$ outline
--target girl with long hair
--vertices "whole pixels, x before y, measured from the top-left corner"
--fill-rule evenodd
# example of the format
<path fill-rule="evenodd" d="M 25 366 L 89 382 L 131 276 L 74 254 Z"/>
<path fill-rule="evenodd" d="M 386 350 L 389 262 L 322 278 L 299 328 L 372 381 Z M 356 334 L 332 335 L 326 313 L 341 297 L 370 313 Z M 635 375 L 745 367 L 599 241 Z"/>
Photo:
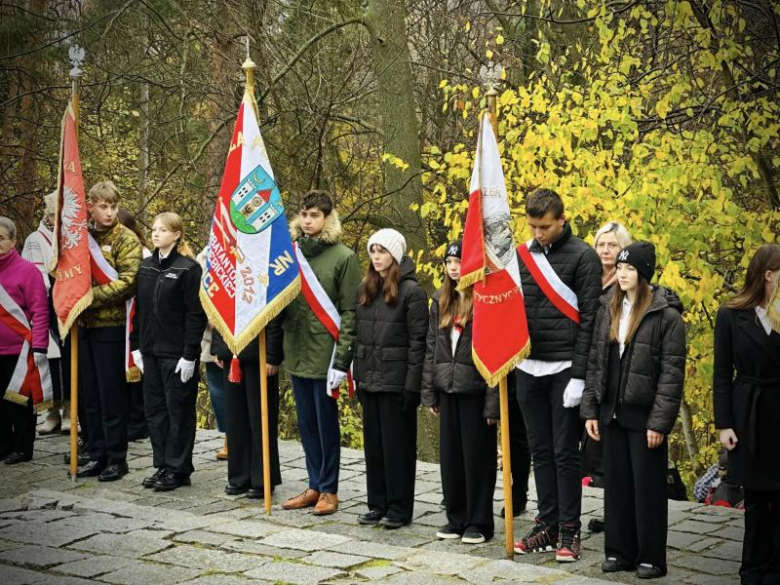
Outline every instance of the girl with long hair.
<path fill-rule="evenodd" d="M 623 249 L 617 256 L 617 287 L 603 296 L 594 331 L 581 409 L 588 435 L 595 441 L 604 441 L 605 503 L 605 560 L 602 565 L 603 572 L 636 571 L 637 577 L 645 579 L 666 575 L 667 499 L 666 494 L 667 436 L 672 431 L 679 411 L 684 381 L 686 347 L 682 308 L 675 296 L 668 295 L 662 287 L 649 285 L 655 271 L 655 249 L 649 242 L 636 242 Z"/>
<path fill-rule="evenodd" d="M 472 353 L 473 288 L 461 292 L 457 290 L 460 274 L 462 245 L 460 240 L 447 245 L 445 256 L 446 274 L 442 288 L 434 294 L 428 328 L 426 357 L 423 378 L 423 404 L 429 408 L 431 413 L 440 418 L 441 475 L 447 522 L 436 534 L 440 539 L 458 539 L 467 544 L 477 544 L 491 539 L 494 533 L 492 502 L 496 479 L 496 438 L 495 423 L 499 416 L 498 394 L 495 388 L 489 388 L 473 363 Z"/>
<path fill-rule="evenodd" d="M 190 476 L 193 471 L 192 458 L 196 426 L 196 400 L 198 388 L 198 360 L 201 340 L 207 321 L 199 299 L 201 268 L 184 239 L 183 219 L 175 213 L 165 212 L 155 218 L 152 229 L 152 241 L 155 247 L 152 256 L 143 260 L 138 277 L 137 305 L 131 336 L 134 361 L 143 374 L 144 403 L 153 452 L 154 474 L 143 480 L 143 486 L 158 491 L 169 491 L 190 483 Z"/>
<path fill-rule="evenodd" d="M 364 278 L 359 288 L 356 315 L 356 348 L 354 360 L 354 375 L 358 396 L 363 408 L 364 449 L 366 464 L 367 500 L 369 511 L 359 516 L 358 523 L 365 525 L 381 524 L 387 529 L 398 528 L 412 521 L 416 465 L 417 411 L 419 403 L 427 324 L 427 296 L 417 281 L 414 261 L 406 255 L 406 243 L 402 234 L 392 229 L 381 229 L 370 237 L 367 245 L 370 261 Z"/>
<path fill-rule="evenodd" d="M 766 244 L 758 250 L 749 263 L 743 289 L 720 308 L 716 319 L 713 387 L 715 426 L 719 431 L 721 444 L 728 450 L 728 470 L 730 481 L 743 487 L 745 500 L 745 528 L 740 576 L 744 585 L 780 583 L 780 453 L 777 430 L 780 425 L 780 297 L 777 289 L 780 276 L 780 244 Z"/>

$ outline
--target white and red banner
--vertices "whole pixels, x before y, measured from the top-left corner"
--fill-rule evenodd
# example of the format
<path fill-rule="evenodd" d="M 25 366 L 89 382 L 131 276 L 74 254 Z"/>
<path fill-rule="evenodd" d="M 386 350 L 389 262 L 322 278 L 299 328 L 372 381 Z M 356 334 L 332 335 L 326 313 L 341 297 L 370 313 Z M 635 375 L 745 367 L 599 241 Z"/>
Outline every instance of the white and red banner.
<path fill-rule="evenodd" d="M 63 118 L 58 191 L 54 232 L 53 251 L 54 265 L 51 270 L 55 280 L 52 291 L 53 302 L 61 338 L 65 338 L 81 312 L 92 303 L 92 282 L 88 236 L 88 221 L 85 194 L 77 140 L 75 115 L 70 102 Z"/>
<path fill-rule="evenodd" d="M 109 264 L 103 255 L 99 245 L 93 237 L 89 235 L 89 241 L 90 263 L 92 278 L 99 285 L 104 285 L 118 280 L 119 275 L 115 268 Z M 126 313 L 125 334 L 125 361 L 126 378 L 128 382 L 136 382 L 140 380 L 141 374 L 134 361 L 131 350 L 130 341 L 130 334 L 132 330 L 132 322 L 136 307 L 136 298 L 134 297 L 125 302 Z"/>
<path fill-rule="evenodd" d="M 301 282 L 301 291 L 313 313 L 336 342 L 339 338 L 340 324 L 341 318 L 336 307 L 320 283 L 305 257 L 297 245 L 293 244 L 297 260 L 300 266 Z M 354 397 L 354 383 L 351 371 L 347 371 L 347 376 L 349 396 Z M 339 399 L 339 388 L 328 388 L 327 392 L 329 396 L 335 399 Z M 329 369 L 333 368 L 335 360 L 337 344 L 334 344 Z"/>
<path fill-rule="evenodd" d="M 472 352 L 475 364 L 489 385 L 493 386 L 530 352 L 530 342 L 518 263 L 514 242 L 509 205 L 499 151 L 488 113 L 482 117 L 470 187 L 470 195 L 463 239 L 460 289 L 474 285 L 473 344 Z"/>
<path fill-rule="evenodd" d="M 0 320 L 23 339 L 23 343 L 18 360 L 5 393 L 5 399 L 18 404 L 25 405 L 31 396 L 33 406 L 48 403 L 52 400 L 52 382 L 47 358 L 45 353 L 40 354 L 42 358 L 38 362 L 32 349 L 32 327 L 24 312 L 8 293 L 0 284 Z"/>
<path fill-rule="evenodd" d="M 253 93 L 248 89 L 245 93 L 236 121 L 213 219 L 200 295 L 205 311 L 232 351 L 237 355 L 264 328 L 266 324 L 297 296 L 300 289 L 299 269 L 292 246 L 282 201 L 259 129 Z"/>
<path fill-rule="evenodd" d="M 531 247 L 534 240 L 532 239 L 517 248 L 518 254 L 534 280 L 551 303 L 568 318 L 579 325 L 581 321 L 578 305 L 578 299 L 576 293 L 563 282 L 555 271 L 544 253 L 531 251 Z"/>

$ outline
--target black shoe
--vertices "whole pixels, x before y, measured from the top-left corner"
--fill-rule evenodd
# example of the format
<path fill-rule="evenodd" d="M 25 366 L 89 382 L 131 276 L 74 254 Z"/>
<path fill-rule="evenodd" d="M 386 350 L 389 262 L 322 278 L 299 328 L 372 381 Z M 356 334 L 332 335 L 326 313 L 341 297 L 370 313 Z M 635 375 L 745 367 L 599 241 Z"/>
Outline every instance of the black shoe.
<path fill-rule="evenodd" d="M 240 495 L 248 492 L 250 486 L 242 485 L 236 485 L 228 483 L 225 487 L 225 493 L 232 496 L 235 495 Z"/>
<path fill-rule="evenodd" d="M 377 525 L 381 521 L 384 516 L 384 513 L 378 510 L 371 510 L 368 512 L 360 515 L 357 520 L 359 524 L 364 525 Z"/>
<path fill-rule="evenodd" d="M 647 564 L 640 564 L 637 568 L 636 574 L 638 578 L 643 579 L 649 579 L 664 577 L 667 573 L 666 569 L 663 569 L 659 567 Z"/>
<path fill-rule="evenodd" d="M 526 503 L 523 503 L 515 507 L 513 504 L 513 517 L 518 517 L 523 514 L 526 510 Z M 505 508 L 502 507 L 500 514 L 501 518 L 505 518 Z"/>
<path fill-rule="evenodd" d="M 17 464 L 23 462 L 30 461 L 33 457 L 30 455 L 25 455 L 19 452 L 13 452 L 5 458 L 4 462 L 8 465 L 12 465 Z"/>
<path fill-rule="evenodd" d="M 184 475 L 178 474 L 170 470 L 167 470 L 154 484 L 154 490 L 157 492 L 171 491 L 183 486 L 191 486 L 191 480 L 189 475 Z"/>
<path fill-rule="evenodd" d="M 593 533 L 597 533 L 604 532 L 605 526 L 603 518 L 593 518 L 588 522 L 588 527 L 589 531 Z"/>
<path fill-rule="evenodd" d="M 392 530 L 397 529 L 410 523 L 409 521 L 399 520 L 395 520 L 387 517 L 380 519 L 379 523 L 387 529 Z"/>
<path fill-rule="evenodd" d="M 106 463 L 103 461 L 96 461 L 90 460 L 82 467 L 78 469 L 76 474 L 78 478 L 93 477 L 99 476 L 106 468 Z"/>
<path fill-rule="evenodd" d="M 79 450 L 77 454 L 77 466 L 84 466 L 90 461 L 87 453 L 83 450 Z M 65 465 L 70 465 L 71 458 L 69 453 L 66 453 L 63 458 Z"/>
<path fill-rule="evenodd" d="M 264 492 L 264 488 L 249 488 L 246 493 L 246 498 L 251 499 L 264 499 L 265 495 Z M 270 491 L 273 493 L 273 489 Z"/>
<path fill-rule="evenodd" d="M 486 542 L 487 538 L 476 528 L 471 527 L 466 529 L 460 541 L 465 544 L 480 544 Z"/>
<path fill-rule="evenodd" d="M 154 474 L 146 478 L 142 482 L 143 488 L 149 489 L 153 488 L 155 483 L 159 480 L 166 471 L 166 468 L 163 467 L 156 469 Z"/>
<path fill-rule="evenodd" d="M 129 471 L 126 461 L 114 461 L 109 464 L 98 477 L 98 481 L 103 482 L 111 482 L 119 480 L 126 475 Z"/>
<path fill-rule="evenodd" d="M 631 571 L 635 570 L 635 566 L 619 561 L 613 557 L 609 557 L 603 562 L 601 566 L 602 572 L 607 573 L 619 572 L 626 571 Z"/>

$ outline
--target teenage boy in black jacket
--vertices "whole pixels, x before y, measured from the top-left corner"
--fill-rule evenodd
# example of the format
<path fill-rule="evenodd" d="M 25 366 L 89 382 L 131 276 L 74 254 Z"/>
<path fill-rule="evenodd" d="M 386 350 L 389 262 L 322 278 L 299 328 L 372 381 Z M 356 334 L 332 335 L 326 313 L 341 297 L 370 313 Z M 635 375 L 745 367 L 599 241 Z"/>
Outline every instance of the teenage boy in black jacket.
<path fill-rule="evenodd" d="M 595 251 L 582 240 L 574 236 L 564 214 L 564 205 L 558 194 L 548 189 L 537 189 L 528 198 L 526 205 L 527 220 L 534 239 L 519 246 L 520 269 L 531 343 L 531 356 L 518 365 L 516 373 L 517 395 L 527 428 L 538 498 L 538 513 L 536 523 L 525 537 L 515 543 L 515 551 L 521 554 L 556 550 L 556 561 L 574 562 L 580 557 L 580 531 L 581 489 L 579 447 L 581 428 L 578 409 L 583 390 L 592 333 L 601 293 L 601 263 Z"/>

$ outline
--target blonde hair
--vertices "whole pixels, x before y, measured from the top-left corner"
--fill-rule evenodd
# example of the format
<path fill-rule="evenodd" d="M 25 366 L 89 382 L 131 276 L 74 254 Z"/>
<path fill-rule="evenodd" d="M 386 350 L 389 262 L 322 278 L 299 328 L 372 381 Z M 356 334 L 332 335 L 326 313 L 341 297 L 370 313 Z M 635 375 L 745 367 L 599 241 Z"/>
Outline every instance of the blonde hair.
<path fill-rule="evenodd" d="M 182 217 L 173 212 L 162 212 L 155 217 L 153 223 L 159 221 L 169 230 L 173 232 L 178 232 L 181 234 L 175 245 L 176 248 L 179 254 L 193 258 L 195 258 L 195 254 L 189 246 L 184 237 L 184 229 Z"/>
<path fill-rule="evenodd" d="M 621 248 L 625 248 L 632 243 L 632 238 L 625 226 L 618 222 L 609 222 L 600 228 L 596 233 L 593 244 L 594 249 L 597 247 L 599 239 L 604 235 L 608 233 L 614 233 Z"/>
<path fill-rule="evenodd" d="M 89 192 L 89 202 L 93 204 L 104 201 L 110 204 L 118 204 L 119 200 L 119 192 L 115 184 L 111 180 L 107 181 L 101 181 L 92 186 Z"/>

